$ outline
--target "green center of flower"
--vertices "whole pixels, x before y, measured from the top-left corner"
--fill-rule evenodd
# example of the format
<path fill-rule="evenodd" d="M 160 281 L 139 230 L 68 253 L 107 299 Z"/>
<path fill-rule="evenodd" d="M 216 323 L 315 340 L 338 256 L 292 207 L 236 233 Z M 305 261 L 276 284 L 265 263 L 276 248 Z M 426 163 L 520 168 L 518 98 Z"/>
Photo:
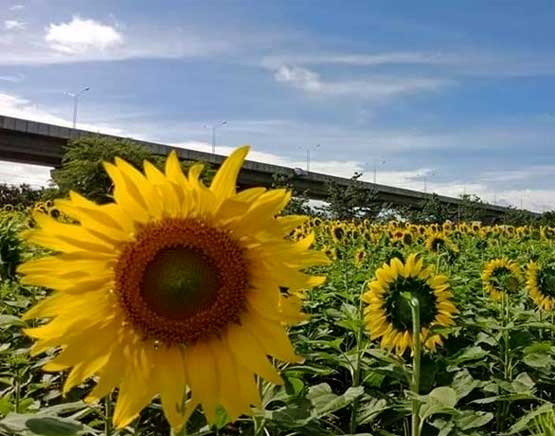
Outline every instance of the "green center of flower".
<path fill-rule="evenodd" d="M 432 289 L 426 282 L 417 278 L 410 277 L 410 278 L 399 277 L 395 282 L 390 285 L 390 291 L 387 295 L 385 302 L 386 313 L 389 320 L 397 330 L 402 331 L 412 330 L 412 314 L 411 307 L 408 301 L 402 294 L 406 292 L 417 298 L 420 304 L 420 323 L 422 327 L 428 327 L 435 318 L 437 314 L 437 298 Z"/>
<path fill-rule="evenodd" d="M 192 344 L 202 338 L 218 335 L 231 323 L 238 323 L 246 306 L 246 293 L 249 288 L 248 264 L 244 255 L 244 250 L 229 233 L 193 219 L 166 219 L 143 227 L 135 240 L 126 245 L 122 251 L 114 268 L 115 276 L 114 289 L 127 320 L 146 338 L 151 338 L 169 344 Z"/>
<path fill-rule="evenodd" d="M 518 290 L 519 285 L 518 280 L 510 269 L 504 266 L 496 268 L 491 275 L 491 280 L 493 285 L 497 290 L 502 291 L 514 292 Z"/>
<path fill-rule="evenodd" d="M 540 290 L 543 295 L 555 298 L 555 267 L 550 266 L 543 269 L 538 272 L 538 286 Z"/>
<path fill-rule="evenodd" d="M 441 238 L 437 237 L 433 239 L 431 243 L 431 247 L 433 251 L 438 251 L 444 247 L 445 245 L 445 240 L 444 240 Z"/>
<path fill-rule="evenodd" d="M 141 290 L 142 297 L 153 311 L 168 318 L 177 319 L 193 314 L 209 304 L 215 296 L 220 286 L 216 267 L 207 257 L 197 250 L 187 247 L 166 248 L 156 254 L 155 258 L 148 264 L 144 272 Z"/>

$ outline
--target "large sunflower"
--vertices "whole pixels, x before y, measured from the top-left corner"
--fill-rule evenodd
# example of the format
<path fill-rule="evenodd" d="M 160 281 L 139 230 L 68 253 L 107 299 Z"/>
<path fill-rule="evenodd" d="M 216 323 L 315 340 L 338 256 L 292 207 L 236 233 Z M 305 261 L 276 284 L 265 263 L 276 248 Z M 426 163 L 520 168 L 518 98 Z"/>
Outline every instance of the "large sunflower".
<path fill-rule="evenodd" d="M 540 267 L 535 261 L 530 261 L 527 266 L 526 277 L 526 282 L 529 295 L 534 301 L 538 307 L 546 311 L 550 311 L 555 310 L 555 267 L 551 265 L 543 267 Z"/>
<path fill-rule="evenodd" d="M 402 355 L 407 348 L 412 348 L 413 343 L 412 330 L 412 313 L 409 303 L 403 294 L 408 293 L 417 298 L 420 304 L 421 336 L 422 341 L 428 349 L 435 350 L 437 345 L 442 343 L 442 335 L 430 331 L 435 327 L 454 325 L 453 314 L 458 311 L 452 302 L 452 297 L 446 277 L 442 275 L 434 275 L 430 268 L 424 268 L 422 259 L 418 259 L 415 254 L 410 254 L 405 263 L 394 257 L 389 263 L 384 265 L 375 272 L 375 280 L 370 283 L 368 291 L 363 294 L 362 298 L 368 305 L 365 309 L 365 321 L 372 340 L 381 338 L 381 347 L 385 349 L 394 349 L 398 355 Z"/>
<path fill-rule="evenodd" d="M 489 293 L 494 300 L 501 301 L 506 293 L 515 293 L 518 289 L 521 278 L 521 273 L 518 264 L 506 258 L 499 258 L 488 261 L 485 265 L 481 276 L 484 289 Z"/>
<path fill-rule="evenodd" d="M 118 388 L 118 397 L 113 418 L 115 426 L 125 427 L 155 395 L 159 394 L 164 412 L 172 427 L 180 428 L 199 404 L 212 423 L 220 406 L 224 408 L 230 421 L 250 412 L 252 406 L 260 405 L 256 378 L 261 377 L 273 383 L 281 383 L 282 379 L 266 356 L 290 362 L 299 361 L 286 334 L 286 325 L 305 319 L 300 309 L 302 291 L 321 284 L 325 278 L 305 274 L 299 270 L 328 262 L 324 254 L 308 250 L 314 238 L 310 235 L 296 243 L 286 239 L 287 235 L 306 219 L 298 216 L 276 217 L 290 199 L 290 193 L 281 189 L 252 188 L 236 193 L 236 178 L 249 148 L 243 147 L 235 151 L 223 164 L 208 188 L 199 179 L 203 165 L 194 165 L 184 176 L 176 153 L 167 158 L 164 174 L 148 162 L 144 162 L 144 174 L 120 159 L 104 165 L 114 184 L 114 203 L 100 206 L 73 192 L 68 200 L 56 200 L 56 207 L 77 224 L 63 224 L 44 214 L 35 214 L 37 227 L 26 234 L 28 240 L 58 253 L 31 261 L 19 267 L 24 283 L 55 289 L 54 293 L 25 314 L 25 319 L 48 318 L 48 324 L 26 330 L 27 335 L 37 339 L 31 351 L 35 355 L 57 347 L 60 351 L 43 369 L 51 371 L 70 370 L 64 386 L 64 393 L 94 375 L 98 382 L 86 400 L 96 401 Z"/>

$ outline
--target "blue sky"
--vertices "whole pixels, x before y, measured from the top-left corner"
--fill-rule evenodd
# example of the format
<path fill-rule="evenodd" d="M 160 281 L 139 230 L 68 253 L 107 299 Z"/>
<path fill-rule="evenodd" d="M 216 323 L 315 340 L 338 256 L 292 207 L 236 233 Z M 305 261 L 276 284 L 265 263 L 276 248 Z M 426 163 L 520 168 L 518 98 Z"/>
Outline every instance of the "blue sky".
<path fill-rule="evenodd" d="M 375 162 L 378 182 L 453 195 L 476 193 L 488 201 L 542 210 L 555 208 L 555 3 L 551 1 L 428 1 L 424 2 L 380 1 L 153 1 L 6 0 L 0 14 L 0 113 L 60 124 L 71 123 L 72 101 L 65 93 L 88 86 L 92 89 L 81 97 L 79 127 L 207 150 L 212 137 L 204 125 L 227 121 L 217 132 L 218 152 L 227 153 L 233 146 L 248 143 L 253 146 L 252 158 L 290 166 L 304 166 L 305 147 L 312 148 L 312 170 L 346 176 L 362 170 L 371 181 Z M 43 183 L 49 172 L 5 163 L 0 166 L 0 181 Z"/>

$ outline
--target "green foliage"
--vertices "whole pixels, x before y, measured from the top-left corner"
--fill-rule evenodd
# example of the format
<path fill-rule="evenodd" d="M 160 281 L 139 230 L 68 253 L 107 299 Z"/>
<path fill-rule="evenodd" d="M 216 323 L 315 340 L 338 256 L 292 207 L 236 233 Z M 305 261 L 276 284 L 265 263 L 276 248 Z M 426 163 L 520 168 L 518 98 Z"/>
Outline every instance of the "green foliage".
<path fill-rule="evenodd" d="M 417 210 L 412 212 L 409 218 L 410 221 L 416 223 L 442 223 L 453 218 L 453 213 L 445 204 L 441 202 L 438 195 L 434 193 L 431 197 L 423 201 L 421 207 Z"/>
<path fill-rule="evenodd" d="M 325 222 L 310 227 L 316 232 L 318 248 L 332 247 L 338 255 L 331 266 L 316 269 L 315 273 L 327 275 L 326 284 L 306 294 L 305 309 L 311 316 L 309 320 L 290 328 L 289 334 L 297 352 L 306 359 L 303 363 L 279 365 L 285 383 L 277 387 L 261 381 L 262 407 L 255 410 L 253 418 L 242 417 L 237 422 L 226 424 L 223 412 L 219 424 L 209 427 L 200 411 L 195 412 L 188 426 L 190 435 L 248 436 L 345 435 L 408 436 L 411 401 L 418 400 L 423 436 L 552 435 L 555 397 L 555 328 L 551 315 L 539 312 L 526 294 L 522 282 L 507 305 L 494 301 L 483 291 L 480 276 L 485 261 L 506 255 L 524 267 L 531 257 L 543 260 L 552 258 L 553 242 L 537 238 L 523 239 L 504 231 L 484 236 L 479 232 L 452 230 L 451 237 L 461 253 L 454 257 L 427 251 L 416 235 L 409 245 L 392 238 L 397 228 L 359 223 L 342 223 L 344 235 L 340 241 L 331 239 L 332 224 Z M 47 290 L 22 285 L 15 280 L 3 280 L 0 284 L 0 410 L 0 436 L 27 435 L 104 435 L 108 408 L 101 404 L 87 405 L 79 401 L 91 388 L 93 381 L 85 382 L 62 397 L 61 389 L 66 373 L 45 373 L 39 368 L 49 357 L 29 355 L 31 342 L 22 332 L 21 328 L 36 325 L 21 320 L 20 315 L 46 296 Z M 410 395 L 409 384 L 413 370 L 409 353 L 399 357 L 380 349 L 379 342 L 370 340 L 365 329 L 364 310 L 359 298 L 380 265 L 393 255 L 404 258 L 415 251 L 436 271 L 447 275 L 459 310 L 455 326 L 442 329 L 448 339 L 435 353 L 424 352 L 419 395 Z M 155 399 L 127 429 L 112 432 L 112 436 L 157 436 L 170 433 L 167 424 L 162 417 L 159 400 Z M 6 223 L 12 223 L 11 235 L 17 235 L 25 223 L 24 214 L 6 213 Z M 7 245 L 19 251 L 19 256 L 32 257 L 39 253 L 13 239 Z M 354 264 L 355 252 L 365 246 L 363 262 Z M 398 228 L 407 230 L 408 226 L 400 224 Z M 110 397 L 106 404 L 114 405 Z"/>
<path fill-rule="evenodd" d="M 15 279 L 16 269 L 22 259 L 22 253 L 23 251 L 19 237 L 19 233 L 22 229 L 23 216 L 18 213 L 6 213 L 0 213 L 0 281 L 11 280 Z"/>
<path fill-rule="evenodd" d="M 59 195 L 66 196 L 71 189 L 98 203 L 105 203 L 109 201 L 112 182 L 103 167 L 103 162 L 113 162 L 115 157 L 119 157 L 125 160 L 137 168 L 141 168 L 144 160 L 148 160 L 160 166 L 162 161 L 150 153 L 142 145 L 126 140 L 118 140 L 102 136 L 89 136 L 79 138 L 69 143 L 64 153 L 61 167 L 52 171 L 52 179 L 59 189 Z"/>
<path fill-rule="evenodd" d="M 292 192 L 292 196 L 291 200 L 282 212 L 282 215 L 303 215 L 318 216 L 318 213 L 309 204 L 309 199 L 306 192 L 300 193 L 295 190 L 291 181 L 293 176 L 282 174 L 272 174 L 272 188 L 275 189 L 282 188 L 287 189 Z"/>
<path fill-rule="evenodd" d="M 8 208 L 22 210 L 33 205 L 42 198 L 43 194 L 47 190 L 43 189 L 34 189 L 30 186 L 26 184 L 16 185 L 10 185 L 3 183 L 0 186 L 0 208 Z"/>
<path fill-rule="evenodd" d="M 328 183 L 328 190 L 327 205 L 320 209 L 331 219 L 349 220 L 354 219 L 373 219 L 377 217 L 382 209 L 382 203 L 378 201 L 376 192 L 365 187 L 363 183 L 359 180 L 363 173 L 355 173 L 351 178 L 349 185 L 347 187 L 341 186 L 334 182 Z"/>

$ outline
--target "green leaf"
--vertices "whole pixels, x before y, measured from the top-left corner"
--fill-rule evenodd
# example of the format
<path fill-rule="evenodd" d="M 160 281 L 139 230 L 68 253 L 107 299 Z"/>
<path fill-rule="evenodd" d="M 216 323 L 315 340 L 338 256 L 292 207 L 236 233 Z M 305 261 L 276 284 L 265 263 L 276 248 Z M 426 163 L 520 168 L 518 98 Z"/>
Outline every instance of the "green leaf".
<path fill-rule="evenodd" d="M 472 346 L 466 348 L 456 355 L 451 361 L 454 366 L 457 366 L 465 362 L 477 360 L 482 359 L 488 355 L 489 353 L 480 347 L 478 346 Z"/>
<path fill-rule="evenodd" d="M 451 386 L 455 391 L 457 395 L 457 401 L 465 397 L 476 388 L 480 386 L 481 382 L 473 378 L 467 369 L 463 369 L 456 374 L 451 385 Z"/>
<path fill-rule="evenodd" d="M 13 409 L 11 400 L 10 396 L 5 396 L 1 398 L 0 399 L 0 414 L 2 415 L 6 415 Z"/>
<path fill-rule="evenodd" d="M 357 421 L 358 425 L 362 425 L 367 424 L 372 422 L 384 411 L 389 409 L 386 399 L 378 399 L 372 398 L 368 401 L 367 401 L 360 405 L 357 415 Z"/>
<path fill-rule="evenodd" d="M 489 423 L 494 417 L 493 413 L 485 412 L 475 412 L 465 411 L 462 416 L 456 419 L 457 425 L 461 430 L 466 430 L 474 428 L 478 428 L 483 426 Z"/>
<path fill-rule="evenodd" d="M 440 387 L 436 388 L 429 393 L 428 396 L 431 400 L 435 401 L 443 406 L 447 407 L 452 408 L 456 405 L 457 401 L 457 393 L 453 388 L 445 386 L 446 387 Z"/>
<path fill-rule="evenodd" d="M 548 369 L 555 364 L 555 361 L 548 354 L 542 353 L 536 352 L 538 353 L 530 353 L 524 356 L 522 360 L 525 364 L 533 368 L 544 368 Z"/>
<path fill-rule="evenodd" d="M 362 395 L 364 391 L 363 387 L 350 387 L 341 395 L 337 395 L 333 393 L 330 386 L 326 383 L 322 383 L 316 386 L 312 386 L 307 394 L 307 399 L 312 403 L 313 409 L 311 413 L 312 417 L 320 417 L 334 412 L 352 403 L 352 401 Z"/>
<path fill-rule="evenodd" d="M 508 434 L 510 435 L 519 433 L 528 429 L 531 422 L 537 417 L 544 414 L 552 411 L 555 406 L 555 404 L 547 403 L 531 411 L 519 419 L 509 430 Z"/>
<path fill-rule="evenodd" d="M 83 434 L 84 428 L 83 424 L 73 419 L 54 416 L 32 415 L 9 413 L 4 419 L 0 420 L 0 427 L 12 432 L 19 434 L 25 434 L 43 436 L 73 436 Z"/>
<path fill-rule="evenodd" d="M 20 319 L 19 317 L 12 315 L 0 315 L 0 328 L 7 328 L 15 326 L 20 327 L 24 326 L 25 322 Z"/>
<path fill-rule="evenodd" d="M 518 374 L 511 384 L 512 388 L 513 388 L 513 392 L 518 393 L 532 393 L 535 383 L 527 373 L 523 372 L 523 373 Z"/>
<path fill-rule="evenodd" d="M 422 420 L 425 420 L 431 416 L 438 413 L 447 414 L 454 414 L 458 412 L 454 408 L 457 402 L 457 394 L 455 390 L 450 387 L 437 387 L 427 395 L 423 397 L 425 399 L 425 403 L 421 406 L 419 414 Z"/>

